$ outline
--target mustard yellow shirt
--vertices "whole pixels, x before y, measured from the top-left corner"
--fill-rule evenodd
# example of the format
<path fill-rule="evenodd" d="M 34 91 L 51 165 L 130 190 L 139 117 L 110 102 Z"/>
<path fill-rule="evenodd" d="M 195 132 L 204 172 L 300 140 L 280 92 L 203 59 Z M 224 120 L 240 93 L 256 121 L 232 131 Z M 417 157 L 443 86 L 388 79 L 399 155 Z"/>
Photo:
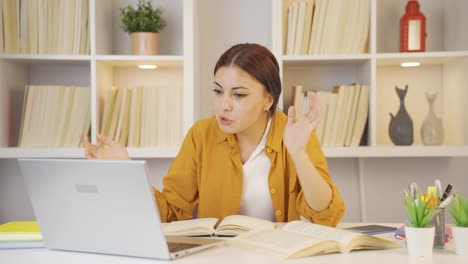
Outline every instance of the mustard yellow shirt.
<path fill-rule="evenodd" d="M 243 183 L 243 170 L 238 145 L 235 135 L 222 132 L 219 127 L 215 116 L 199 121 L 190 129 L 185 138 L 179 152 L 169 169 L 168 173 L 163 179 L 164 188 L 162 192 L 153 189 L 160 212 L 160 216 L 163 222 L 192 218 L 197 207 L 197 217 L 215 217 L 221 219 L 229 215 L 237 214 L 240 206 Z M 312 222 L 325 225 L 336 226 L 344 214 L 345 207 L 341 194 L 329 175 L 327 162 L 314 132 L 307 145 L 307 152 L 314 165 L 323 178 L 332 188 L 333 196 L 329 207 L 321 212 L 317 212 L 310 208 L 305 199 L 298 178 L 295 166 L 283 142 L 283 134 L 287 120 L 287 116 L 278 110 L 272 118 L 271 125 L 265 146 L 265 153 L 272 163 L 268 178 L 268 183 L 276 220 L 282 222 L 297 220 L 302 216 Z"/>

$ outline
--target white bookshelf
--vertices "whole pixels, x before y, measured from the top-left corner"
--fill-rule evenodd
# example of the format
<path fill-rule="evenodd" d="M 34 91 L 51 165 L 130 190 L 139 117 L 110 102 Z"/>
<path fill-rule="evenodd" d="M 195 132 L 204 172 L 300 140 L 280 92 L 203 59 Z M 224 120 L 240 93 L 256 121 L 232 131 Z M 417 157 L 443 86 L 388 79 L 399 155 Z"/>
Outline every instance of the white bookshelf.
<path fill-rule="evenodd" d="M 369 85 L 369 120 L 367 130 L 367 145 L 356 148 L 323 148 L 327 157 L 343 158 L 378 157 L 458 157 L 468 156 L 468 109 L 464 102 L 468 97 L 468 55 L 468 36 L 464 32 L 463 26 L 468 20 L 461 10 L 468 10 L 468 2 L 462 0 L 448 1 L 432 0 L 420 1 L 422 12 L 426 15 L 427 27 L 426 52 L 416 53 L 399 53 L 399 23 L 407 1 L 381 0 L 370 0 L 370 19 L 369 48 L 367 53 L 360 54 L 288 55 L 283 54 L 283 25 L 281 20 L 284 0 L 274 0 L 272 10 L 272 49 L 280 64 L 283 86 L 282 99 L 279 104 L 285 112 L 290 105 L 291 89 L 294 84 L 302 84 L 305 90 L 329 90 L 338 84 L 360 83 Z M 394 146 L 388 135 L 388 127 L 390 120 L 390 112 L 394 114 L 398 111 L 399 101 L 395 91 L 395 85 L 402 87 L 409 84 L 409 91 L 405 99 L 405 105 L 413 120 L 414 134 L 414 142 L 412 146 Z M 420 134 L 421 125 L 428 111 L 428 104 L 424 93 L 438 91 L 435 109 L 436 115 L 442 118 L 444 126 L 444 144 L 439 146 L 424 146 L 421 141 Z M 400 63 L 407 61 L 419 61 L 421 66 L 413 68 L 401 68 Z"/>
<path fill-rule="evenodd" d="M 136 5 L 137 0 L 89 0 L 90 32 L 90 55 L 8 54 L 0 54 L 0 101 L 1 105 L 0 122 L 0 158 L 33 157 L 58 157 L 83 158 L 83 149 L 49 148 L 17 148 L 18 136 L 21 124 L 22 101 L 25 85 L 77 85 L 90 87 L 91 93 L 91 135 L 93 143 L 99 130 L 107 90 L 114 86 L 121 87 L 156 86 L 179 87 L 181 92 L 178 105 L 182 106 L 179 128 L 181 136 L 185 134 L 194 122 L 197 114 L 196 85 L 194 54 L 194 43 L 196 27 L 194 1 L 190 0 L 163 0 L 153 1 L 153 7 L 162 7 L 164 11 L 163 16 L 168 25 L 160 34 L 160 56 L 137 56 L 131 55 L 130 39 L 128 34 L 120 29 L 120 9 L 130 4 Z M 129 150 L 136 157 L 166 158 L 175 156 L 179 146 Z M 139 70 L 138 64 L 157 64 L 156 70 Z"/>
<path fill-rule="evenodd" d="M 367 145 L 359 148 L 325 148 L 327 157 L 370 157 L 374 155 L 384 157 L 465 156 L 464 146 L 468 145 L 468 116 L 464 101 L 467 97 L 468 49 L 468 37 L 459 33 L 467 19 L 460 10 L 466 9 L 468 4 L 461 0 L 450 1 L 428 0 L 420 3 L 428 22 L 427 53 L 398 53 L 399 19 L 407 1 L 371 0 L 369 14 L 371 18 L 369 52 L 364 54 L 348 54 L 304 55 L 288 56 L 282 54 L 282 21 L 275 18 L 281 17 L 283 0 L 273 0 L 272 5 L 272 49 L 279 60 L 284 89 L 279 105 L 285 111 L 290 104 L 291 88 L 294 83 L 301 83 L 308 89 L 324 90 L 338 84 L 357 82 L 370 85 L 370 107 Z M 20 125 L 23 87 L 27 84 L 52 84 L 89 86 L 91 90 L 92 138 L 98 133 L 106 92 L 112 85 L 120 86 L 148 85 L 156 83 L 163 85 L 177 85 L 183 87 L 181 103 L 184 107 L 182 121 L 183 135 L 198 118 L 197 68 L 195 64 L 196 5 L 193 1 L 169 0 L 154 2 L 154 6 L 163 7 L 168 26 L 161 34 L 161 56 L 131 56 L 129 36 L 120 29 L 119 9 L 129 4 L 136 4 L 134 0 L 90 0 L 90 55 L 6 54 L 0 54 L 1 91 L 0 98 L 2 107 L 0 117 L 0 158 L 26 155 L 52 157 L 58 153 L 66 157 L 81 157 L 80 150 L 73 151 L 62 149 L 50 151 L 42 149 L 15 149 Z M 389 112 L 395 113 L 398 108 L 398 99 L 394 91 L 394 85 L 402 86 L 408 83 L 410 88 L 405 103 L 413 119 L 415 140 L 413 146 L 401 148 L 393 146 L 388 137 Z M 444 145 L 430 147 L 422 145 L 419 134 L 420 126 L 427 112 L 427 103 L 424 95 L 425 91 L 439 91 L 439 97 L 436 103 L 436 113 L 444 119 Z M 130 152 L 141 158 L 175 157 L 175 146 L 171 149 L 135 149 Z M 417 59 L 423 65 L 413 69 L 399 68 L 400 62 Z M 149 63 L 159 65 L 155 71 L 143 71 L 136 68 L 139 63 Z"/>
<path fill-rule="evenodd" d="M 383 147 L 356 147 L 338 148 L 328 147 L 322 148 L 326 157 L 337 158 L 386 158 L 409 157 L 468 157 L 468 146 L 385 146 Z"/>
<path fill-rule="evenodd" d="M 468 116 L 464 101 L 467 97 L 468 49 L 468 37 L 459 33 L 462 29 L 463 22 L 468 22 L 460 10 L 468 8 L 468 4 L 461 0 L 428 0 L 420 3 L 428 22 L 427 53 L 398 53 L 399 19 L 403 12 L 406 1 L 371 0 L 369 15 L 371 19 L 368 54 L 352 54 L 299 55 L 293 56 L 283 55 L 282 26 L 281 16 L 283 0 L 273 0 L 272 5 L 271 46 L 280 64 L 284 90 L 279 105 L 285 111 L 290 104 L 291 88 L 294 83 L 303 84 L 306 89 L 326 90 L 335 85 L 357 82 L 370 85 L 370 106 L 367 145 L 356 148 L 324 148 L 328 157 L 387 157 L 466 156 L 464 149 L 468 144 Z M 195 63 L 197 7 L 195 1 L 169 0 L 153 2 L 154 6 L 164 7 L 164 16 L 169 25 L 161 34 L 161 56 L 131 56 L 129 36 L 120 29 L 119 9 L 129 4 L 136 4 L 134 0 L 90 0 L 90 55 L 4 54 L 0 55 L 1 90 L 0 97 L 2 107 L 0 117 L 0 157 L 35 156 L 53 157 L 59 153 L 66 157 L 81 157 L 80 150 L 57 149 L 53 152 L 42 149 L 15 149 L 20 125 L 23 87 L 27 84 L 52 84 L 89 86 L 91 91 L 92 139 L 97 135 L 107 90 L 114 85 L 119 87 L 154 84 L 183 87 L 181 103 L 184 107 L 181 127 L 184 134 L 198 118 L 198 71 Z M 402 86 L 406 84 L 410 87 L 405 103 L 413 119 L 415 140 L 413 146 L 401 148 L 393 146 L 388 136 L 389 113 L 395 113 L 398 108 L 398 99 L 394 91 L 394 85 Z M 443 117 L 445 134 L 444 145 L 430 147 L 422 145 L 418 131 L 427 111 L 425 91 L 439 91 L 439 97 L 436 103 L 436 114 Z M 175 146 L 171 148 L 132 149 L 131 153 L 141 158 L 175 157 Z M 399 68 L 399 63 L 415 59 L 423 64 L 419 67 L 410 69 Z M 136 68 L 139 63 L 157 64 L 159 69 L 152 71 L 143 71 Z"/>
<path fill-rule="evenodd" d="M 69 149 L 33 149 L 15 148 L 20 124 L 24 85 L 34 80 L 58 83 L 84 83 L 92 89 L 92 100 L 93 128 L 97 129 L 101 104 L 97 101 L 105 89 L 97 89 L 99 80 L 113 80 L 107 75 L 96 74 L 97 68 L 122 73 L 124 78 L 131 78 L 133 73 L 127 68 L 139 61 L 151 61 L 174 66 L 173 75 L 183 76 L 184 90 L 184 131 L 188 130 L 195 120 L 211 115 L 211 88 L 214 66 L 220 54 L 234 44 L 246 42 L 259 43 L 271 49 L 279 60 L 283 82 L 288 79 L 292 82 L 295 68 L 302 69 L 323 70 L 323 74 L 314 73 L 310 76 L 302 77 L 312 84 L 316 81 L 325 83 L 335 81 L 352 81 L 356 78 L 368 80 L 372 94 L 370 100 L 372 126 L 368 130 L 370 136 L 368 145 L 355 148 L 324 148 L 331 175 L 339 187 L 346 203 L 346 213 L 344 221 L 405 222 L 400 190 L 413 180 L 422 186 L 433 184 L 435 178 L 440 178 L 444 184 L 451 183 L 466 196 L 467 192 L 466 164 L 468 155 L 467 144 L 399 147 L 377 143 L 377 112 L 381 110 L 388 119 L 388 111 L 394 113 L 396 109 L 390 101 L 385 105 L 378 105 L 377 92 L 383 80 L 378 77 L 403 60 L 417 58 L 440 66 L 439 78 L 463 85 L 454 90 L 457 100 L 467 98 L 459 89 L 466 89 L 466 81 L 455 78 L 464 68 L 452 63 L 465 60 L 468 51 L 465 13 L 468 9 L 466 0 L 420 0 L 421 5 L 431 5 L 427 20 L 440 26 L 428 41 L 427 52 L 415 54 L 403 54 L 398 52 L 398 21 L 407 0 L 372 0 L 369 12 L 371 23 L 369 52 L 365 54 L 356 54 L 309 56 L 285 56 L 281 55 L 282 41 L 281 0 L 203 0 L 153 1 L 156 7 L 162 5 L 171 16 L 171 24 L 176 26 L 167 28 L 163 55 L 143 57 L 130 56 L 130 42 L 126 33 L 121 32 L 118 23 L 118 8 L 136 0 L 91 0 L 91 53 L 87 55 L 52 55 L 0 54 L 0 221 L 30 220 L 34 217 L 15 158 L 22 157 L 58 158 L 83 158 L 84 150 L 79 148 Z M 179 148 L 128 148 L 131 157 L 145 159 L 148 163 L 152 182 L 157 188 L 162 189 L 161 181 Z M 456 133 L 466 132 L 467 117 L 465 108 L 458 105 L 449 105 L 444 108 L 461 115 L 456 120 L 466 116 L 464 121 L 454 126 Z M 389 99 L 396 100 L 396 95 L 392 90 Z M 289 93 L 290 87 L 284 85 L 284 93 Z M 289 102 L 281 99 L 280 106 Z M 57 74 L 49 71 L 63 69 Z M 419 71 L 426 72 L 424 66 Z M 383 202 L 387 207 L 381 208 Z M 393 83 L 389 89 L 394 89 Z"/>

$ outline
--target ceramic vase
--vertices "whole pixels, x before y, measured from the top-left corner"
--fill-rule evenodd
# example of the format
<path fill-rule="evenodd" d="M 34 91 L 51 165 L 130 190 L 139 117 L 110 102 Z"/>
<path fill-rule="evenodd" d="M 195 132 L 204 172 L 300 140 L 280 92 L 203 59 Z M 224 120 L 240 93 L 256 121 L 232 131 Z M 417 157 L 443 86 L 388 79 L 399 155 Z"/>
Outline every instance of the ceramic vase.
<path fill-rule="evenodd" d="M 455 245 L 455 251 L 457 255 L 459 255 L 468 256 L 468 227 L 461 227 L 453 226 L 452 229 L 453 240 Z"/>
<path fill-rule="evenodd" d="M 407 84 L 404 89 L 400 89 L 396 86 L 396 92 L 400 100 L 400 106 L 398 111 L 395 117 L 391 112 L 390 114 L 391 118 L 389 126 L 389 136 L 392 142 L 396 145 L 413 145 L 413 122 L 409 114 L 406 109 L 404 102 L 404 99 L 406 95 L 408 90 Z"/>
<path fill-rule="evenodd" d="M 434 108 L 434 102 L 437 96 L 437 93 L 430 95 L 426 92 L 426 97 L 429 104 L 429 111 L 421 127 L 421 138 L 424 145 L 438 145 L 442 144 L 443 138 L 443 128 L 441 119 L 435 115 Z"/>
<path fill-rule="evenodd" d="M 408 255 L 412 256 L 423 257 L 427 258 L 432 257 L 434 237 L 435 230 L 433 226 L 431 227 L 419 228 L 421 227 L 413 227 L 405 226 L 405 232 Z"/>
<path fill-rule="evenodd" d="M 131 40 L 132 51 L 133 55 L 157 55 L 159 51 L 159 33 L 151 32 L 135 32 L 130 34 Z"/>

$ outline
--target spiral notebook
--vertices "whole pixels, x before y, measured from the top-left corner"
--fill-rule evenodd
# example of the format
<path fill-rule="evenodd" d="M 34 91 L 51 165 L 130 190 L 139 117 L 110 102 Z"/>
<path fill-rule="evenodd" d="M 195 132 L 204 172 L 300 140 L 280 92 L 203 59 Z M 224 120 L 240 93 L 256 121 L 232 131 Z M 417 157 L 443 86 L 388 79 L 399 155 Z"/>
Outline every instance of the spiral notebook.
<path fill-rule="evenodd" d="M 44 248 L 44 246 L 43 241 L 0 241 L 0 250 L 10 250 L 29 249 L 40 248 Z"/>
<path fill-rule="evenodd" d="M 44 246 L 41 233 L 37 222 L 33 221 L 18 221 L 16 222 L 10 222 L 0 225 L 0 250 L 23 249 L 39 248 L 43 248 Z"/>

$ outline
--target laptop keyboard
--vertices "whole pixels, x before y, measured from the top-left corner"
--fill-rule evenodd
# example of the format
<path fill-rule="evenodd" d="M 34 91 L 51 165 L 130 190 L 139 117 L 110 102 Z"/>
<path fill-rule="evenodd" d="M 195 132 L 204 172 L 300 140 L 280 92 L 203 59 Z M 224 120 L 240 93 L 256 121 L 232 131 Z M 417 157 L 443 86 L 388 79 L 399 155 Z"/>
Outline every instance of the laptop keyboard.
<path fill-rule="evenodd" d="M 193 248 L 201 245 L 199 244 L 186 243 L 172 242 L 167 242 L 168 246 L 169 252 L 176 252 L 181 251 L 187 249 Z"/>

